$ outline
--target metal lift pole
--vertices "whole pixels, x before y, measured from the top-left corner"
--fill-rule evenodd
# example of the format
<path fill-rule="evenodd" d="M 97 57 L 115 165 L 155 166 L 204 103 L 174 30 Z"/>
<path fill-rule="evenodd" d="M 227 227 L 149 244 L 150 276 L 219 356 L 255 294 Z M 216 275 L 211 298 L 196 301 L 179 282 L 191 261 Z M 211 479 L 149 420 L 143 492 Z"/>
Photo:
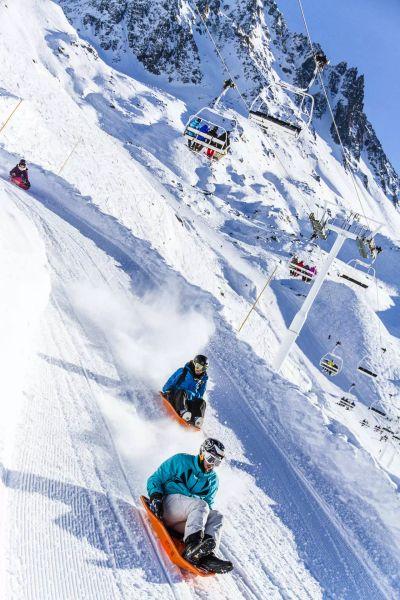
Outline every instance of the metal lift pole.
<path fill-rule="evenodd" d="M 338 235 L 325 261 L 322 265 L 307 296 L 300 309 L 295 316 L 283 340 L 277 356 L 274 361 L 274 369 L 279 372 L 299 334 L 306 320 L 309 311 L 325 279 L 329 269 L 332 263 L 338 254 L 346 239 L 355 237 L 351 233 L 340 228 L 334 228 Z"/>

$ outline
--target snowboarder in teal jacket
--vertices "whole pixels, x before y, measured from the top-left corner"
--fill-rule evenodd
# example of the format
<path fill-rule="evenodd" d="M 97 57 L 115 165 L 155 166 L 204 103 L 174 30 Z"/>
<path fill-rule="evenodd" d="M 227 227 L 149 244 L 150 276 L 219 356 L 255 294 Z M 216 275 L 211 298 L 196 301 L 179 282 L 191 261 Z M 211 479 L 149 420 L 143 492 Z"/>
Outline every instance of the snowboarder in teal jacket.
<path fill-rule="evenodd" d="M 224 444 L 213 438 L 207 438 L 202 444 L 198 455 L 182 454 L 177 454 L 163 462 L 153 474 L 148 478 L 147 489 L 150 500 L 149 507 L 156 516 L 164 521 L 167 526 L 182 534 L 185 544 L 183 555 L 187 560 L 204 569 L 216 572 L 228 572 L 233 568 L 231 563 L 215 556 L 214 551 L 218 550 L 222 531 L 223 517 L 219 512 L 213 509 L 214 499 L 218 489 L 218 477 L 214 468 L 220 464 L 225 454 Z"/>
<path fill-rule="evenodd" d="M 189 497 L 199 498 L 203 500 L 212 508 L 219 484 L 217 473 L 213 470 L 207 472 L 202 469 L 200 457 L 182 453 L 174 455 L 161 464 L 154 474 L 149 477 L 147 484 L 148 493 L 150 497 L 157 493 L 164 495 L 169 494 L 182 494 Z"/>
<path fill-rule="evenodd" d="M 164 395 L 174 408 L 179 415 L 187 422 L 191 422 L 197 427 L 201 427 L 203 423 L 206 406 L 203 396 L 205 392 L 208 379 L 207 371 L 208 365 L 208 360 L 206 356 L 202 355 L 197 355 L 193 360 L 186 363 L 184 367 L 179 369 L 172 374 L 163 387 L 162 391 Z"/>

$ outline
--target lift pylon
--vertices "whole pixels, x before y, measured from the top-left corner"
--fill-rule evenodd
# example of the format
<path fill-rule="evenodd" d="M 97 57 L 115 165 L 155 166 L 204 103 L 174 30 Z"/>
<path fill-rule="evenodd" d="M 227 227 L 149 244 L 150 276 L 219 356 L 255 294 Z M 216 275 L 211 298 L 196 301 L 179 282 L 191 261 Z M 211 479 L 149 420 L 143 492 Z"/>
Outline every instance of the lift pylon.
<path fill-rule="evenodd" d="M 279 372 L 299 334 L 307 318 L 310 309 L 319 292 L 333 262 L 339 253 L 345 241 L 349 239 L 356 241 L 361 237 L 372 239 L 383 224 L 373 219 L 367 218 L 355 212 L 350 212 L 344 216 L 328 217 L 325 226 L 329 232 L 336 233 L 336 239 L 324 262 L 320 266 L 319 271 L 305 300 L 292 321 L 283 339 L 279 350 L 274 362 L 274 368 Z M 332 213 L 332 211 L 326 209 L 326 202 L 325 204 L 325 214 Z"/>

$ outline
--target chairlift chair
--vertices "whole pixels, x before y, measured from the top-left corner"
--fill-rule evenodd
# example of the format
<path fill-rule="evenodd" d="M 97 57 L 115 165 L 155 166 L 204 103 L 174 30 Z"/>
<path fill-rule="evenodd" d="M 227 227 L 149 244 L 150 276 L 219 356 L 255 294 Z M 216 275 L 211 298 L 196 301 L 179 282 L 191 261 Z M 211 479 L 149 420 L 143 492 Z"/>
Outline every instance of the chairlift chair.
<path fill-rule="evenodd" d="M 188 145 L 191 150 L 197 152 L 205 150 L 208 158 L 217 160 L 226 155 L 230 146 L 230 137 L 237 129 L 238 123 L 234 116 L 227 118 L 225 113 L 219 106 L 222 99 L 229 89 L 236 88 L 235 83 L 229 79 L 223 82 L 222 92 L 211 102 L 209 106 L 202 107 L 198 112 L 191 116 L 186 124 L 183 134 L 188 140 Z M 230 120 L 232 127 L 228 130 L 220 123 L 221 119 L 224 121 Z M 213 122 L 215 117 L 217 117 L 217 122 Z M 211 114 L 211 117 L 207 114 Z"/>
<path fill-rule="evenodd" d="M 346 410 L 350 410 L 354 408 L 355 404 L 354 400 L 350 397 L 352 388 L 356 386 L 356 384 L 352 383 L 346 395 L 342 396 L 338 402 L 336 403 L 340 406 L 346 409 Z"/>
<path fill-rule="evenodd" d="M 347 264 L 352 269 L 347 272 L 345 271 L 338 276 L 365 289 L 367 289 L 372 282 L 375 278 L 375 269 L 369 264 L 365 262 L 358 259 L 353 259 L 347 262 Z M 358 276 L 359 273 L 361 277 Z"/>
<path fill-rule="evenodd" d="M 189 148 L 196 152 L 203 150 L 208 150 L 213 153 L 209 158 L 218 159 L 227 154 L 230 144 L 230 135 L 224 127 L 213 122 L 205 118 L 206 111 L 213 111 L 208 107 L 204 107 L 195 114 L 190 117 L 187 123 L 183 134 L 190 142 Z M 208 131 L 216 131 L 217 135 L 210 135 Z M 207 129 L 207 131 L 201 131 L 200 128 Z"/>
<path fill-rule="evenodd" d="M 290 259 L 289 266 L 289 273 L 291 277 L 301 277 L 302 281 L 310 284 L 317 274 L 317 270 L 315 265 L 305 265 L 303 260 L 299 261 L 295 255 Z"/>
<path fill-rule="evenodd" d="M 379 414 L 382 416 L 386 417 L 386 413 L 382 410 L 372 405 L 368 409 Z"/>
<path fill-rule="evenodd" d="M 377 378 L 378 374 L 374 371 L 372 370 L 368 356 L 369 355 L 365 355 L 361 360 L 357 368 L 358 371 L 363 374 L 369 377 L 373 378 Z"/>
<path fill-rule="evenodd" d="M 355 407 L 355 403 L 354 400 L 351 399 L 344 396 L 342 397 L 341 397 L 337 404 L 342 407 L 346 409 L 346 410 L 350 410 L 354 408 Z"/>
<path fill-rule="evenodd" d="M 343 359 L 334 352 L 337 346 L 341 345 L 341 342 L 337 342 L 334 347 L 332 351 L 324 354 L 320 360 L 319 364 L 322 369 L 330 376 L 335 376 L 339 374 L 342 370 L 343 364 Z"/>
<path fill-rule="evenodd" d="M 268 85 L 266 89 L 256 96 L 251 105 L 249 111 L 249 118 L 258 124 L 265 130 L 274 129 L 281 133 L 284 132 L 294 137 L 298 137 L 304 126 L 308 127 L 311 123 L 314 107 L 314 99 L 312 95 L 303 90 L 285 82 L 277 82 Z M 281 103 L 279 115 L 272 114 L 271 105 L 277 103 L 273 91 L 274 87 L 279 88 L 294 95 L 297 98 L 301 98 L 298 107 L 292 102 Z"/>

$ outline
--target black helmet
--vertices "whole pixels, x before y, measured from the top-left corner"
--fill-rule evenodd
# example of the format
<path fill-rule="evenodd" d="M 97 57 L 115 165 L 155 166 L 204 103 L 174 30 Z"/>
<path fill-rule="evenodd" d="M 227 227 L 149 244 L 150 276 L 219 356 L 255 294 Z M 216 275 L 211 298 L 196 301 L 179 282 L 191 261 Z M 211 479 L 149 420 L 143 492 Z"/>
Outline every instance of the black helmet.
<path fill-rule="evenodd" d="M 208 366 L 208 358 L 204 355 L 199 355 L 201 354 L 194 356 L 193 362 L 194 364 L 201 365 L 203 368 L 203 370 L 206 370 Z"/>
<path fill-rule="evenodd" d="M 225 448 L 223 444 L 219 440 L 212 438 L 206 438 L 202 444 L 199 452 L 201 457 L 205 459 L 208 463 L 218 467 L 225 455 Z"/>
<path fill-rule="evenodd" d="M 22 166 L 26 166 L 26 162 L 25 159 L 21 159 L 19 162 L 19 165 Z"/>

